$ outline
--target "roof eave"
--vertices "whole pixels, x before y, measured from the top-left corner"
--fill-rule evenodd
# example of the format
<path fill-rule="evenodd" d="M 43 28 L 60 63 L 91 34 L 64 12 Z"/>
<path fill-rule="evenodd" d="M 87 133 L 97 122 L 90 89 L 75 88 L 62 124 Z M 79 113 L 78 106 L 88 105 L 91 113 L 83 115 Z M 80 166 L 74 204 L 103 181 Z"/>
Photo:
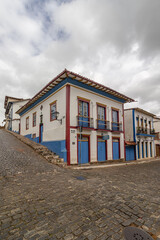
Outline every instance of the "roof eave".
<path fill-rule="evenodd" d="M 93 81 L 88 78 L 82 76 L 76 73 L 74 73 L 66 69 L 63 71 L 53 79 L 41 90 L 31 99 L 25 105 L 19 109 L 16 113 L 19 114 L 22 112 L 33 103 L 41 97 L 47 92 L 51 89 L 56 85 L 67 77 L 69 77 L 76 80 L 92 86 L 96 88 L 99 88 L 100 90 L 110 94 L 120 99 L 123 99 L 125 103 L 129 102 L 133 102 L 136 101 L 118 92 L 103 85 Z"/>

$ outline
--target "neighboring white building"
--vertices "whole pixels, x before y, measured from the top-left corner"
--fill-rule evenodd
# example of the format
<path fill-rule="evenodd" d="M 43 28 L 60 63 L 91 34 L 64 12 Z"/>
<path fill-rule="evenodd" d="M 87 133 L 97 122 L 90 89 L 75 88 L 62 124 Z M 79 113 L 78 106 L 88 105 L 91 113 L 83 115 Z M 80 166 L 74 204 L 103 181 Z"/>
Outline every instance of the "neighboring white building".
<path fill-rule="evenodd" d="M 21 124 L 21 134 L 31 139 L 44 145 L 64 159 L 67 164 L 79 164 L 101 162 L 108 160 L 125 160 L 124 141 L 124 103 L 134 101 L 134 100 L 109 88 L 82 76 L 67 70 L 65 70 L 50 82 L 25 105 L 16 113 L 20 114 Z"/>
<path fill-rule="evenodd" d="M 124 110 L 125 122 L 125 129 L 126 149 L 126 160 L 142 159 L 147 158 L 151 158 L 155 157 L 155 146 L 154 142 L 155 132 L 153 124 L 153 118 L 155 115 L 144 110 L 139 108 L 132 108 L 130 109 L 126 109 Z"/>
<path fill-rule="evenodd" d="M 29 101 L 29 99 L 16 98 L 8 96 L 5 96 L 4 106 L 5 110 L 5 129 L 13 131 L 19 133 L 20 115 L 16 113 L 18 110 L 19 109 Z"/>
<path fill-rule="evenodd" d="M 156 117 L 155 115 L 153 122 L 154 122 L 155 134 L 155 145 L 156 153 L 156 157 L 159 157 L 160 155 L 160 117 Z"/>

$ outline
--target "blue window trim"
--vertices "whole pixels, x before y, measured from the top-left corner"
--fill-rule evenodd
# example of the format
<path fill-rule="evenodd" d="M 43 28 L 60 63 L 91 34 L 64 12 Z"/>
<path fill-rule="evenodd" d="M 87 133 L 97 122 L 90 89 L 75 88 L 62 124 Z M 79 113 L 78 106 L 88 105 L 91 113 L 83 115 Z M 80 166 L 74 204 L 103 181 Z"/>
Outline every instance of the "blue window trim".
<path fill-rule="evenodd" d="M 150 137 L 156 137 L 154 135 L 146 134 L 139 133 L 135 135 Z"/>
<path fill-rule="evenodd" d="M 133 124 L 133 137 L 135 143 L 136 141 L 136 137 L 135 124 L 135 110 L 133 108 L 132 112 Z"/>
<path fill-rule="evenodd" d="M 117 101 L 121 103 L 125 103 L 125 100 L 119 98 L 108 93 L 102 91 L 98 89 L 96 89 L 93 87 L 85 84 L 76 80 L 71 79 L 73 78 L 67 77 L 69 78 L 66 78 L 53 88 L 40 98 L 30 106 L 23 111 L 19 114 L 21 116 L 26 113 L 26 112 L 34 107 L 39 103 L 56 91 L 67 83 L 73 84 L 73 85 L 81 87 L 87 90 L 89 90 L 93 92 L 97 93 L 101 95 Z"/>

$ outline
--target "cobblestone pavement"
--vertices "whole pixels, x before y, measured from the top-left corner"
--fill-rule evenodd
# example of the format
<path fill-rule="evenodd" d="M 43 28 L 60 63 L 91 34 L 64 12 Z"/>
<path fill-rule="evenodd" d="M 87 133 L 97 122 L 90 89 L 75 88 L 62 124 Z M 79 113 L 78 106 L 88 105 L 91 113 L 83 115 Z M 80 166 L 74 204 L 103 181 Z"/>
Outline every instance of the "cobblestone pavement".
<path fill-rule="evenodd" d="M 122 232 L 125 227 L 131 225 L 140 227 L 148 231 L 155 238 L 160 235 L 160 161 L 136 165 L 113 167 L 101 169 L 83 170 L 73 170 L 60 168 L 49 163 L 30 148 L 8 133 L 0 129 L 0 240 L 29 240 L 60 239 L 67 240 L 74 239 L 81 240 L 85 239 L 92 240 L 97 239 L 101 240 L 110 239 L 122 239 Z"/>

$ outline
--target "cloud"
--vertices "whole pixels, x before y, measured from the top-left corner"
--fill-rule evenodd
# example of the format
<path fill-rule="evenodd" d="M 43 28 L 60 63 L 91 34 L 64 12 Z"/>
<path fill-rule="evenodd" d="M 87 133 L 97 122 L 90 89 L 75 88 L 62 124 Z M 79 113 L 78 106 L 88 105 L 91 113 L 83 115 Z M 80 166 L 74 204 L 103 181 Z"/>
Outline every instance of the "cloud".
<path fill-rule="evenodd" d="M 1 85 L 0 92 L 0 108 L 2 113 L 4 99 L 5 95 L 10 95 L 16 97 L 31 97 L 35 94 L 56 75 L 65 68 L 74 71 L 117 90 L 139 101 L 140 102 L 135 104 L 160 115 L 158 91 L 159 92 L 160 66 L 160 17 L 159 13 L 160 5 L 160 0 L 133 0 L 81 0 L 65 1 L 59 0 L 55 1 L 49 0 L 14 0 L 14 4 L 9 0 L 5 0 L 0 3 L 0 81 Z M 4 117 L 2 114 L 0 120 Z"/>

